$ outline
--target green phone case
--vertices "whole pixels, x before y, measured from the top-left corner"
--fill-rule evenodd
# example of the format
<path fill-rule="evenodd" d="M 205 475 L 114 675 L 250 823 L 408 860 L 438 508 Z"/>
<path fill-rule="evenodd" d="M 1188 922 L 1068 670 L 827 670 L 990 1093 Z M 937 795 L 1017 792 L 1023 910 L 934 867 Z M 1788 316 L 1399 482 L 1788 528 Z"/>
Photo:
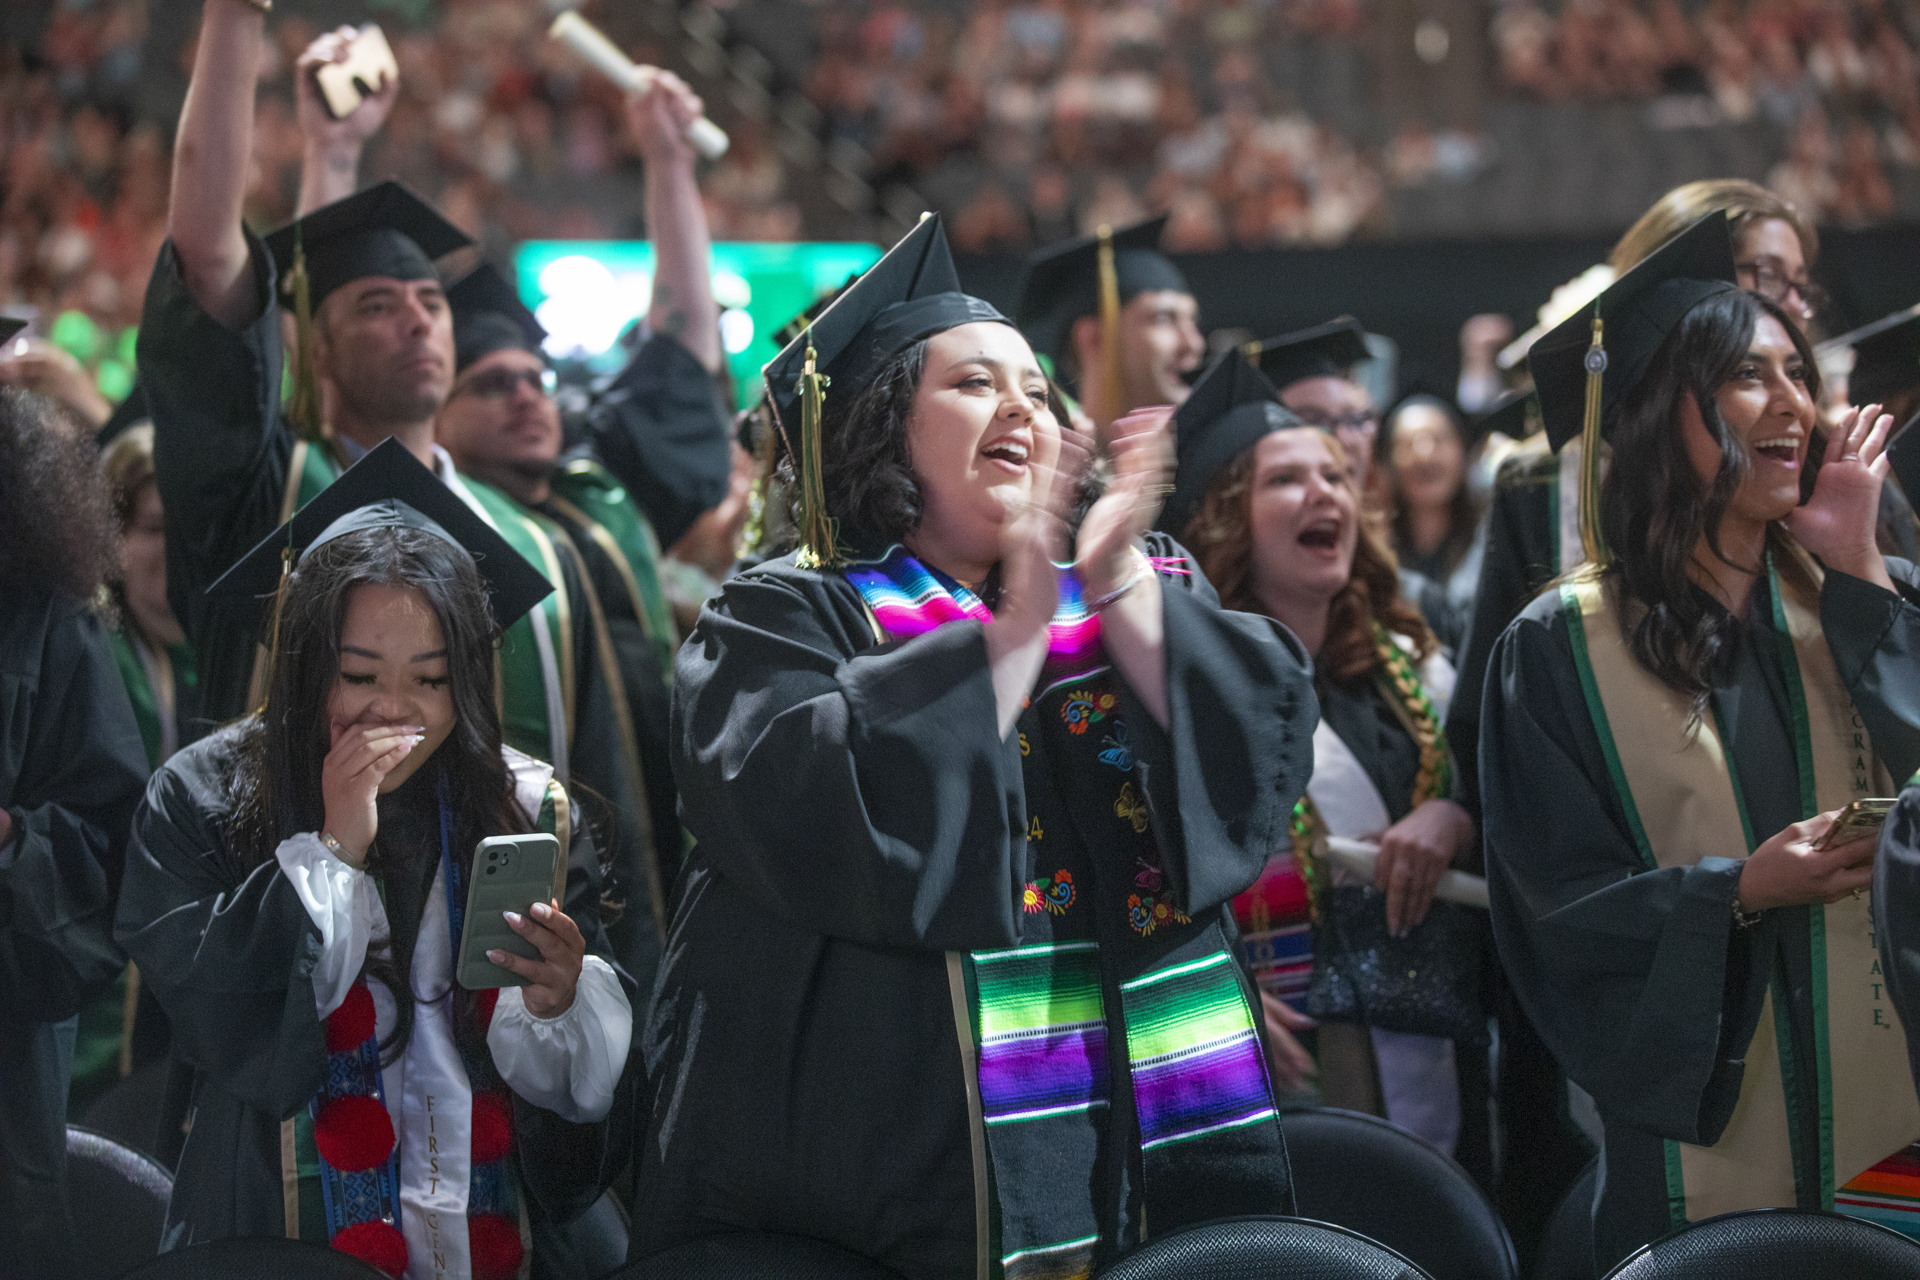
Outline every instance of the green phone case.
<path fill-rule="evenodd" d="M 459 985 L 469 990 L 528 985 L 526 979 L 488 961 L 485 952 L 495 948 L 529 959 L 539 959 L 537 947 L 510 928 L 501 914 L 509 910 L 525 916 L 533 904 L 551 899 L 560 846 L 555 835 L 536 833 L 483 839 L 474 852 L 456 974 Z"/>

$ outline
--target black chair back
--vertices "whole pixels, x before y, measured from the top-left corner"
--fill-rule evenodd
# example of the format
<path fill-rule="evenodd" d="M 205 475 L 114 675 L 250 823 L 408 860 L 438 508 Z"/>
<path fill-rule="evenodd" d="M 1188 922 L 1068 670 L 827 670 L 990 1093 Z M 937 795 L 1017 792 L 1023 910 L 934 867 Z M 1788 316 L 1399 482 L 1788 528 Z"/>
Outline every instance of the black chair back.
<path fill-rule="evenodd" d="M 1886 1228 L 1859 1219 L 1792 1209 L 1765 1209 L 1723 1215 L 1693 1223 L 1637 1251 L 1610 1272 L 1606 1280 L 1911 1280 L 1920 1276 L 1920 1243 Z"/>
<path fill-rule="evenodd" d="M 1337 1225 L 1276 1216 L 1230 1218 L 1201 1224 L 1154 1238 L 1100 1273 L 1097 1280 L 1431 1280 L 1427 1273 L 1391 1249 Z"/>
<path fill-rule="evenodd" d="M 1424 1140 L 1377 1117 L 1344 1110 L 1326 1108 L 1282 1115 L 1299 1217 L 1343 1226 L 1406 1255 L 1437 1280 L 1513 1280 L 1517 1275 L 1516 1253 L 1505 1227 L 1489 1199 L 1462 1167 Z"/>
<path fill-rule="evenodd" d="M 1555 1208 L 1543 1233 L 1530 1275 L 1530 1280 L 1596 1280 L 1592 1214 L 1598 1179 L 1598 1158 L 1589 1163 Z"/>
<path fill-rule="evenodd" d="M 629 1263 L 603 1280 L 901 1280 L 897 1273 L 832 1244 L 805 1237 L 762 1232 L 745 1232 L 703 1237 Z"/>
<path fill-rule="evenodd" d="M 157 1254 L 172 1187 L 171 1174 L 152 1158 L 92 1130 L 70 1125 L 66 1131 L 67 1163 L 67 1198 L 75 1228 L 75 1280 L 109 1280 Z"/>
<path fill-rule="evenodd" d="M 124 1274 L 120 1280 L 388 1280 L 384 1273 L 349 1255 L 318 1243 L 276 1238 L 242 1238 L 191 1245 L 168 1252 Z"/>

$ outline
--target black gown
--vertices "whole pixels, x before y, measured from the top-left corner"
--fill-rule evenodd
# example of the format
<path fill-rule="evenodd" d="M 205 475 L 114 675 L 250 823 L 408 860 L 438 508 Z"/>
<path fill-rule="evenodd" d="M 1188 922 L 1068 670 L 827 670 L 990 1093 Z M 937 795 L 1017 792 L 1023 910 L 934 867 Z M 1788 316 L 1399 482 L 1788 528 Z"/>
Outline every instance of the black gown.
<path fill-rule="evenodd" d="M 51 1026 L 75 1016 L 91 993 L 113 980 L 125 962 L 111 935 L 113 902 L 120 883 L 126 838 L 145 774 L 145 748 L 104 629 L 83 603 L 39 586 L 9 585 L 0 595 L 0 802 L 11 816 L 11 835 L 0 851 L 0 1013 L 8 1028 L 0 1042 L 0 1275 L 61 1275 L 71 1264 L 65 1191 L 65 1106 L 73 1040 Z"/>
<path fill-rule="evenodd" d="M 695 837 L 643 1046 L 653 1122 L 638 1151 L 631 1257 L 726 1229 L 772 1230 L 827 1239 L 915 1279 L 972 1275 L 976 1265 L 976 1203 L 967 1091 L 946 954 L 1012 947 L 1021 936 L 1022 890 L 1075 849 L 1084 858 L 1110 792 L 1081 796 L 1031 790 L 1022 756 L 1047 751 L 1032 707 L 1006 741 L 999 736 L 982 626 L 964 621 L 878 647 L 859 591 L 840 574 L 800 570 L 787 556 L 734 577 L 682 649 L 676 671 L 675 745 L 684 819 Z M 1305 654 L 1271 621 L 1223 610 L 1199 573 L 1162 582 L 1171 733 L 1130 707 L 1130 763 L 1176 900 L 1195 922 L 1212 918 L 1257 876 L 1311 770 L 1313 707 Z M 1140 1161 L 1129 1099 L 1116 1082 L 1112 1112 L 1094 1198 L 1103 1241 L 1137 1218 Z M 1090 1171 L 1063 1158 L 1060 1177 L 1084 1180 Z M 1125 930 L 1117 910 L 1099 914 L 1100 928 Z"/>
<path fill-rule="evenodd" d="M 242 724 L 219 731 L 181 751 L 155 772 L 135 821 L 116 932 L 170 1017 L 176 1056 L 194 1070 L 192 1129 L 182 1152 L 168 1215 L 167 1247 L 236 1236 L 282 1236 L 285 1228 L 280 1122 L 307 1104 L 321 1086 L 326 1067 L 325 1024 L 316 1013 L 313 974 L 321 954 L 320 932 L 275 858 L 241 874 L 228 836 L 234 801 L 232 782 Z M 514 1096 L 514 1152 L 524 1190 L 546 1221 L 564 1221 L 586 1209 L 618 1168 L 631 1142 L 624 1087 L 608 1117 L 597 1124 L 576 1125 Z M 590 954 L 608 955 L 597 914 L 599 883 L 593 844 L 576 828 L 572 842 L 564 908 L 581 928 Z M 421 885 L 389 883 L 385 895 L 399 955 L 416 932 L 434 864 L 425 866 Z M 393 796 L 428 775 L 425 769 Z"/>
<path fill-rule="evenodd" d="M 1710 1144 L 1719 1138 L 1739 1094 L 1745 1057 L 1772 973 L 1783 973 L 1795 1040 L 1811 1062 L 1809 913 L 1805 907 L 1775 909 L 1750 930 L 1734 930 L 1732 913 L 1741 863 L 1710 857 L 1691 867 L 1645 870 L 1587 710 L 1558 596 L 1547 593 L 1526 608 L 1498 643 L 1483 718 L 1481 770 L 1494 930 L 1509 983 L 1570 1078 L 1594 1097 L 1605 1126 L 1601 1197 L 1595 1211 L 1595 1248 L 1600 1271 L 1670 1228 L 1663 1140 Z M 1819 605 L 1826 642 L 1879 755 L 1898 778 L 1920 765 L 1920 681 L 1913 678 L 1920 645 L 1920 576 L 1909 563 L 1888 561 L 1899 595 L 1829 569 Z M 1802 818 L 1790 703 L 1763 579 L 1746 623 L 1713 675 L 1714 698 L 1755 839 L 1764 840 Z M 1811 1087 L 1789 1095 L 1789 1112 L 1800 1133 L 1819 1122 Z"/>

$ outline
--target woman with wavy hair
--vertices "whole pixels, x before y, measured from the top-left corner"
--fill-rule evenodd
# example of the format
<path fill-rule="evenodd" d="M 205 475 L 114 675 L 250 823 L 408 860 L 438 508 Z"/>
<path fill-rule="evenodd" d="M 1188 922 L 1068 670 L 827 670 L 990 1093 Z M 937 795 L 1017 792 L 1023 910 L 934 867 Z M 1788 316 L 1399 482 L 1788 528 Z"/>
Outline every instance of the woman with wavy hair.
<path fill-rule="evenodd" d="M 1603 486 L 1591 466 L 1582 478 L 1581 532 L 1589 567 L 1537 596 L 1495 646 L 1483 721 L 1482 782 L 1494 927 L 1505 969 L 1525 1009 L 1571 1078 L 1595 1098 L 1604 1127 L 1600 1192 L 1593 1210 L 1598 1271 L 1678 1224 L 1737 1209 L 1790 1205 L 1911 1221 L 1889 1205 L 1868 1206 L 1877 1167 L 1920 1137 L 1920 1113 L 1878 962 L 1865 897 L 1875 842 L 1857 836 L 1823 848 L 1837 813 L 1856 798 L 1884 796 L 1920 762 L 1920 702 L 1912 676 L 1920 634 L 1920 576 L 1875 548 L 1874 521 L 1889 419 L 1872 406 L 1842 420 L 1817 460 L 1812 451 L 1819 372 L 1794 320 L 1763 295 L 1739 289 L 1725 216 L 1715 213 L 1676 238 L 1531 350 L 1546 426 L 1557 444 L 1581 432 L 1590 458 L 1604 436 L 1613 451 Z"/>
<path fill-rule="evenodd" d="M 793 464 L 801 549 L 738 574 L 707 608 L 676 663 L 675 754 L 683 816 L 694 838 L 644 1045 L 652 1126 L 637 1151 L 633 1255 L 739 1229 L 810 1235 L 912 1277 L 1086 1275 L 1154 1230 L 1285 1203 L 1285 1158 L 1249 991 L 1227 945 L 1221 907 L 1255 878 L 1302 782 L 1311 699 L 1302 655 L 1270 622 L 1222 610 L 1206 580 L 1171 540 L 1148 537 L 1168 456 L 1165 408 L 1113 424 L 1114 481 L 1068 534 L 1083 459 L 1027 341 L 993 307 L 961 293 L 938 218 L 928 218 L 811 324 L 765 371 Z"/>
<path fill-rule="evenodd" d="M 140 736 L 94 602 L 116 554 L 115 532 L 91 441 L 76 434 L 58 409 L 35 394 L 0 390 L 0 1019 L 0 1221 L 0 1276 L 70 1275 L 75 1262 L 65 1186 L 65 1121 L 79 1010 L 125 965 L 111 935 L 114 890 L 119 883 L 127 831 L 146 771 Z M 19 322 L 0 320 L 0 339 L 11 336 Z"/>
<path fill-rule="evenodd" d="M 526 1226 L 570 1219 L 598 1194 L 632 1028 L 631 996 L 604 955 L 594 855 L 550 766 L 504 747 L 496 701 L 495 646 L 500 630 L 552 589 L 538 573 L 395 440 L 380 445 L 213 586 L 214 591 L 274 596 L 268 691 L 262 710 L 178 752 L 156 772 L 136 821 L 115 933 L 170 1017 L 176 1056 L 193 1067 L 195 1109 L 168 1209 L 163 1248 L 234 1236 L 288 1236 L 331 1244 L 395 1277 L 500 1280 L 522 1273 Z M 488 951 L 497 985 L 468 990 L 453 975 L 481 839 L 539 830 L 559 838 L 565 886 L 506 922 L 533 947 L 532 957 Z"/>
<path fill-rule="evenodd" d="M 1459 803 L 1442 721 L 1454 676 L 1427 624 L 1400 592 L 1396 560 L 1363 512 L 1344 449 L 1334 434 L 1304 425 L 1277 404 L 1270 382 L 1231 355 L 1204 376 L 1177 416 L 1181 463 L 1165 526 L 1177 529 L 1226 606 L 1280 621 L 1313 656 L 1321 722 L 1313 734 L 1313 775 L 1259 881 L 1234 901 L 1246 958 L 1260 987 L 1273 1070 L 1290 1092 L 1308 1092 L 1317 1069 L 1320 1096 L 1329 1104 L 1381 1114 L 1489 1175 L 1484 1130 L 1485 1105 L 1462 1092 L 1485 1088 L 1485 1072 L 1470 1061 L 1486 1044 L 1478 990 L 1484 923 L 1454 905 L 1430 919 L 1439 878 L 1474 845 L 1474 826 Z M 1346 961 L 1365 950 L 1421 957 L 1413 966 L 1431 972 L 1418 990 L 1372 986 Z M 1378 843 L 1371 878 L 1331 861 L 1327 838 Z"/>

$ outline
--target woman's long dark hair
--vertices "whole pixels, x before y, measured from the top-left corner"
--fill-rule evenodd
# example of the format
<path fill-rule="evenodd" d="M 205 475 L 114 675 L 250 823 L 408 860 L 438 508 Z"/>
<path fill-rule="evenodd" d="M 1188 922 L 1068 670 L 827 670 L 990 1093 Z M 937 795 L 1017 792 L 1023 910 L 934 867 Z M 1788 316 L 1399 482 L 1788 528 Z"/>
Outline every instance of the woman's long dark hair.
<path fill-rule="evenodd" d="M 1696 720 L 1707 713 L 1713 666 L 1738 622 L 1693 576 L 1693 555 L 1703 536 L 1711 553 L 1732 565 L 1719 542 L 1720 524 L 1752 464 L 1744 443 L 1720 418 L 1716 396 L 1748 354 L 1760 319 L 1771 316 L 1790 337 L 1805 367 L 1809 395 L 1818 402 L 1819 376 L 1811 348 L 1793 321 L 1773 302 L 1747 291 L 1719 293 L 1689 310 L 1661 347 L 1640 382 L 1609 414 L 1607 425 L 1614 452 L 1601 494 L 1601 526 L 1624 597 L 1644 606 L 1643 611 L 1622 611 L 1622 632 L 1635 658 L 1662 681 L 1691 700 Z M 1711 484 L 1703 485 L 1687 453 L 1679 412 L 1686 395 L 1694 399 L 1708 432 L 1722 447 L 1719 469 Z M 1808 446 L 1809 464 L 1819 456 L 1819 435 Z M 1803 494 L 1810 488 L 1812 465 L 1803 471 Z"/>
<path fill-rule="evenodd" d="M 278 843 L 294 832 L 319 830 L 325 821 L 320 775 L 331 739 L 328 703 L 338 678 L 340 637 L 350 594 L 369 584 L 402 587 L 418 593 L 437 618 L 445 641 L 454 723 L 451 734 L 421 767 L 423 788 L 408 788 L 433 803 L 440 776 L 448 785 L 452 822 L 450 854 L 465 875 L 470 874 L 473 847 L 481 837 L 528 831 L 530 818 L 518 806 L 502 753 L 502 733 L 494 698 L 494 626 L 483 581 L 467 553 L 435 535 L 413 529 L 381 528 L 347 534 L 313 549 L 291 577 L 278 625 L 279 642 L 263 713 L 244 725 L 233 781 L 234 808 L 229 842 L 237 876 L 273 860 Z M 389 959 L 367 961 L 365 973 L 381 980 L 396 1001 L 398 1017 L 383 1050 L 396 1053 L 410 1034 L 415 1009 L 407 972 L 411 957 L 397 948 Z M 421 860 L 439 850 L 387 848 L 377 836 L 368 857 L 368 871 L 377 876 L 421 870 Z M 471 993 L 459 987 L 456 1027 L 463 1039 L 476 1032 Z M 389 830 L 388 809 L 399 802 L 397 792 L 380 798 L 382 834 Z"/>

